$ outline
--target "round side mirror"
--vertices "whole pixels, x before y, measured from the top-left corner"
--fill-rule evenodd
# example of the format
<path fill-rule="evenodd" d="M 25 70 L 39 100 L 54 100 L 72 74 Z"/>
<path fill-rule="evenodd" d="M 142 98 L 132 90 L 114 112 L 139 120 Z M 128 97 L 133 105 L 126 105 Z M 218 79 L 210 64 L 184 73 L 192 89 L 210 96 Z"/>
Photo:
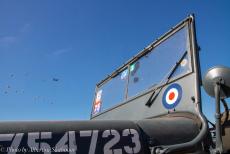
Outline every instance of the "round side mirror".
<path fill-rule="evenodd" d="M 210 96 L 215 97 L 214 88 L 215 85 L 218 81 L 221 85 L 220 94 L 220 98 L 223 99 L 230 97 L 230 68 L 222 66 L 217 66 L 208 70 L 203 79 L 203 86 L 205 90 Z"/>

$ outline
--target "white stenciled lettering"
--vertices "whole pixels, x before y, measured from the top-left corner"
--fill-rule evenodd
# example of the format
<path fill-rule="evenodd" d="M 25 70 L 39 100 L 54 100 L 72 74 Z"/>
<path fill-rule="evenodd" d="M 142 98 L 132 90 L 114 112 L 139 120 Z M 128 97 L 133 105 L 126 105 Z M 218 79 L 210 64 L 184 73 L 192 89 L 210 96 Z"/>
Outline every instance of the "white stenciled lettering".
<path fill-rule="evenodd" d="M 133 154 L 133 148 L 128 146 L 124 146 L 124 150 L 129 154 Z M 130 135 L 130 130 L 129 129 L 125 129 L 122 134 L 122 136 L 126 136 Z"/>
<path fill-rule="evenodd" d="M 93 154 L 101 148 L 103 148 L 103 154 L 122 154 L 123 152 L 129 154 L 138 154 L 141 150 L 141 144 L 138 131 L 134 129 L 124 129 L 121 135 L 118 130 L 112 129 L 102 131 L 102 135 L 100 139 L 108 141 L 104 145 L 104 147 L 98 146 L 97 148 L 97 144 L 99 135 L 99 130 L 83 130 L 79 131 L 80 138 L 78 142 L 80 143 L 82 138 L 86 137 L 90 140 L 88 143 L 90 149 L 83 149 L 87 147 L 87 146 L 82 147 L 78 147 L 76 143 L 76 132 L 74 131 L 63 132 L 64 135 L 56 142 L 56 139 L 52 141 L 52 132 L 28 132 L 28 138 L 24 137 L 24 133 L 10 134 L 0 134 L 0 142 L 9 142 L 8 144 L 3 143 L 2 147 L 4 147 L 5 152 L 8 148 L 8 154 L 14 154 L 23 149 L 24 151 L 29 150 L 28 152 L 41 152 L 45 154 L 51 154 L 52 151 L 57 152 L 69 152 L 69 154 L 76 154 L 79 148 L 84 148 L 81 150 L 88 150 L 87 154 Z M 123 145 L 117 146 L 121 139 L 121 137 L 124 137 L 123 141 L 122 140 Z M 21 144 L 22 140 L 27 140 L 28 149 L 24 142 Z M 132 139 L 126 141 L 125 137 Z M 50 146 L 51 141 L 54 148 Z M 131 141 L 133 143 L 127 143 Z M 18 147 L 21 145 L 22 147 Z"/>
<path fill-rule="evenodd" d="M 91 137 L 91 140 L 88 154 L 94 154 L 96 149 L 96 147 L 98 136 L 98 130 L 92 130 L 94 131 L 90 130 L 85 130 L 87 131 L 80 131 L 80 136 L 83 137 Z"/>
<path fill-rule="evenodd" d="M 80 132 L 80 136 L 83 137 L 91 137 L 92 131 L 90 130 L 83 130 L 81 131 Z"/>
<path fill-rule="evenodd" d="M 113 137 L 112 139 L 105 144 L 104 149 L 104 154 L 122 154 L 122 149 L 112 149 L 113 146 L 117 144 L 120 140 L 120 135 L 118 131 L 113 129 L 111 130 L 105 130 L 102 135 L 103 138 L 107 138 L 112 135 Z"/>
<path fill-rule="evenodd" d="M 68 132 L 66 132 L 63 137 L 59 140 L 55 147 L 55 152 L 65 152 L 68 148 L 67 141 L 68 143 Z"/>
<path fill-rule="evenodd" d="M 140 139 L 139 141 L 139 136 L 138 132 L 134 129 L 125 129 L 122 134 L 122 136 L 134 135 L 132 137 L 132 141 L 135 145 L 135 147 L 124 146 L 124 150 L 129 154 L 135 154 L 139 152 L 140 152 L 141 148 Z"/>
<path fill-rule="evenodd" d="M 75 135 L 75 131 L 69 131 L 69 154 L 76 154 L 77 148 Z"/>
<path fill-rule="evenodd" d="M 13 139 L 14 135 L 15 134 L 0 134 L 0 141 L 11 141 Z"/>
<path fill-rule="evenodd" d="M 30 148 L 36 151 L 37 150 L 38 152 L 39 148 L 39 143 L 36 142 L 37 139 L 39 139 L 39 132 L 30 132 L 32 133 L 28 133 L 28 139 L 27 143 Z"/>
<path fill-rule="evenodd" d="M 40 145 L 40 151 L 41 151 L 45 154 L 51 154 L 51 148 L 49 144 L 45 142 L 41 142 Z M 41 132 L 41 139 L 52 139 L 52 133 L 50 132 Z"/>
<path fill-rule="evenodd" d="M 24 134 L 25 133 L 17 133 L 14 138 L 12 142 L 10 147 L 13 149 L 19 149 L 19 146 L 21 141 Z M 8 154 L 16 154 L 16 151 L 10 151 L 12 152 L 8 152 Z"/>
<path fill-rule="evenodd" d="M 97 140 L 98 138 L 98 130 L 93 130 L 91 141 L 90 146 L 89 154 L 94 154 L 96 149 Z"/>

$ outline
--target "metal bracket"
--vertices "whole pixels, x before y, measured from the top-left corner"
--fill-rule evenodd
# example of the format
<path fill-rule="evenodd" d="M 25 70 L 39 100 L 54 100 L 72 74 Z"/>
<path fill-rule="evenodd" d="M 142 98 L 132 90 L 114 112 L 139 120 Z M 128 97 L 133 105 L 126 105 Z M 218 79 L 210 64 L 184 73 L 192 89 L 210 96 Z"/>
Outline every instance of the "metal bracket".
<path fill-rule="evenodd" d="M 221 119 L 220 106 L 220 94 L 221 86 L 224 82 L 225 81 L 221 78 L 218 78 L 214 84 L 215 101 L 216 105 L 215 103 L 216 107 L 215 105 L 216 111 L 215 115 L 216 127 L 216 144 L 215 153 L 219 153 L 219 154 L 223 153 L 223 149 L 222 136 L 221 125 L 221 121 L 220 117 Z"/>

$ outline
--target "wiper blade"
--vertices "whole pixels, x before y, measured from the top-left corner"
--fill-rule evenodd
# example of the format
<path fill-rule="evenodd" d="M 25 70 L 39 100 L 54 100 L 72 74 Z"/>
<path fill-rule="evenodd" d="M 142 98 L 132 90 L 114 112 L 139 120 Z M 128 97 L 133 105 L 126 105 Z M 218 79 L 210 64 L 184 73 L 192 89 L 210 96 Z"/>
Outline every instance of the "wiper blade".
<path fill-rule="evenodd" d="M 167 84 L 176 70 L 179 65 L 185 57 L 187 53 L 187 51 L 185 51 L 181 58 L 180 58 L 169 72 L 167 76 L 167 79 L 164 85 L 163 84 L 157 93 L 156 92 L 158 88 L 155 88 L 152 93 L 150 97 L 146 103 L 145 105 L 149 107 L 151 106 L 156 99 L 159 94 L 165 85 L 167 85 Z M 162 83 L 165 79 L 164 77 L 163 80 L 159 83 Z"/>

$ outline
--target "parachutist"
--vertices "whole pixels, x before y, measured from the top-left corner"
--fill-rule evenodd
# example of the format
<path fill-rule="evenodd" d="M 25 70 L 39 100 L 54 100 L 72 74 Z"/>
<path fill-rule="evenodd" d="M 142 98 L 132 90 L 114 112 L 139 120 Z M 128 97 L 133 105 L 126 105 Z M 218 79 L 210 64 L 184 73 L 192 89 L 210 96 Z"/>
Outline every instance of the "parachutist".
<path fill-rule="evenodd" d="M 59 80 L 58 78 L 53 78 L 52 80 L 56 82 L 60 81 Z"/>

